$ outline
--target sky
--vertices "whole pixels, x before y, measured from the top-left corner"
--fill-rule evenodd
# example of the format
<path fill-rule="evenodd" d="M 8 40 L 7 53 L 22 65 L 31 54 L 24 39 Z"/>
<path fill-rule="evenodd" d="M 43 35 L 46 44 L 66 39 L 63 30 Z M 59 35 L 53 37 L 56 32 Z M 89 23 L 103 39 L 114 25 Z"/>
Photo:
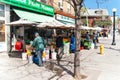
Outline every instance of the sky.
<path fill-rule="evenodd" d="M 120 17 L 120 0 L 97 0 L 99 2 L 99 3 L 99 8 L 103 9 L 107 9 L 110 16 L 114 15 L 113 14 L 112 9 L 115 8 L 117 9 L 116 14 L 117 15 Z M 98 7 L 96 1 L 96 0 L 88 0 L 84 0 L 84 5 L 85 3 L 86 8 L 97 9 Z"/>

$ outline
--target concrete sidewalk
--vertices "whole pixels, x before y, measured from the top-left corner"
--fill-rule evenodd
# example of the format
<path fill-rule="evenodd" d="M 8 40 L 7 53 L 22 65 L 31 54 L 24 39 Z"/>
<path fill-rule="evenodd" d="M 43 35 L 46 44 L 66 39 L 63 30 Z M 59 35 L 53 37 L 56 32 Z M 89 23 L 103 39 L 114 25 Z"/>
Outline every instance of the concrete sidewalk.
<path fill-rule="evenodd" d="M 116 36 L 116 46 L 111 45 L 112 41 L 112 36 L 111 36 L 107 38 L 100 38 L 100 42 L 101 43 L 97 44 L 98 48 L 97 49 L 83 50 L 80 52 L 81 54 L 80 58 L 81 62 L 81 74 L 82 74 L 88 77 L 85 78 L 81 80 L 120 80 L 120 46 L 120 37 L 118 36 Z M 22 59 L 20 58 L 10 58 L 7 53 L 3 52 L 4 53 L 0 53 L 0 80 L 47 80 L 56 74 L 56 73 L 50 70 L 45 68 L 46 67 L 38 67 L 38 66 L 34 64 L 30 64 L 26 61 L 22 61 Z M 64 57 L 61 62 L 61 65 L 63 66 L 58 66 L 63 69 L 63 75 L 59 76 L 56 76 L 51 79 L 52 80 L 73 80 L 73 77 L 69 74 L 72 74 L 74 69 L 74 54 L 69 55 L 65 56 Z M 99 46 L 100 44 L 104 44 L 105 49 L 104 51 L 104 55 L 100 55 L 99 53 Z"/>
<path fill-rule="evenodd" d="M 8 58 L 10 57 L 6 54 L 8 53 L 0 53 L 0 80 L 49 80 L 47 79 L 54 75 L 54 73 L 52 71 L 48 70 L 44 67 L 38 67 L 37 65 L 33 64 L 29 64 L 28 61 L 22 61 L 22 59 L 20 58 Z"/>
<path fill-rule="evenodd" d="M 91 53 L 88 57 L 82 60 L 81 65 L 83 69 L 80 69 L 84 71 L 82 72 L 88 75 L 88 78 L 84 80 L 120 80 L 120 60 L 119 62 L 120 58 L 120 37 L 118 34 L 116 37 L 116 45 L 111 45 L 112 41 L 112 36 L 110 36 L 107 38 L 102 38 L 101 36 L 100 40 L 100 44 L 99 42 L 98 46 L 101 44 L 103 44 L 105 49 L 104 50 L 104 54 L 102 55 L 99 54 L 100 50 L 99 48 L 95 50 L 93 51 L 95 52 Z M 97 77 L 96 78 L 96 79 L 93 78 Z M 82 57 L 84 58 L 84 56 Z"/>

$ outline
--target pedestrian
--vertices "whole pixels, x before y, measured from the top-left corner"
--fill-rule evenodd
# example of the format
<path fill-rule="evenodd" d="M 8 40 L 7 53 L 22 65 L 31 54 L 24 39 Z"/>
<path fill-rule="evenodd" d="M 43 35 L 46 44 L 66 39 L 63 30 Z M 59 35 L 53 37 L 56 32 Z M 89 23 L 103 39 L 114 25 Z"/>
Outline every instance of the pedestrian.
<path fill-rule="evenodd" d="M 61 34 L 58 34 L 58 37 L 56 39 L 56 47 L 59 48 L 63 47 L 63 38 Z"/>
<path fill-rule="evenodd" d="M 63 52 L 63 45 L 64 47 L 63 42 L 63 38 L 61 34 L 58 34 L 58 38 L 57 36 L 56 41 L 57 53 L 57 55 L 58 65 L 61 58 L 62 58 Z"/>
<path fill-rule="evenodd" d="M 45 46 L 44 47 L 44 42 L 43 38 L 39 35 L 40 34 L 36 32 L 35 34 L 35 38 L 32 44 L 32 45 L 35 49 L 38 60 L 38 66 L 43 66 L 42 54 Z"/>
<path fill-rule="evenodd" d="M 96 40 L 98 44 L 99 42 L 99 38 L 98 40 L 99 36 L 99 32 L 97 32 L 96 35 Z"/>
<path fill-rule="evenodd" d="M 73 33 L 70 38 L 70 49 L 71 53 L 74 53 L 75 51 L 75 38 L 74 33 Z"/>
<path fill-rule="evenodd" d="M 90 39 L 89 33 L 87 32 L 85 36 L 86 40 L 89 41 Z"/>
<path fill-rule="evenodd" d="M 95 33 L 93 31 L 93 40 L 95 50 L 97 47 L 96 45 L 97 41 L 97 37 Z"/>

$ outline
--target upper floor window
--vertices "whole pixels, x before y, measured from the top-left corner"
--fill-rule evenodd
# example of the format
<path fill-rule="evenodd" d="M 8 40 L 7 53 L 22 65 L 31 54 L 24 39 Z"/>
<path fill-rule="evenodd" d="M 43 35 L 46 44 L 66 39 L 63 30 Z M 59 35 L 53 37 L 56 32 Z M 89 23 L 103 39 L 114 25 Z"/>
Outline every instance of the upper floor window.
<path fill-rule="evenodd" d="M 55 1 L 52 0 L 47 0 L 47 4 L 51 6 L 53 6 L 53 2 Z"/>
<path fill-rule="evenodd" d="M 63 1 L 62 0 L 58 0 L 58 5 L 61 10 L 63 10 Z"/>
<path fill-rule="evenodd" d="M 67 5 L 67 12 L 70 13 L 71 11 L 71 7 L 69 3 Z"/>
<path fill-rule="evenodd" d="M 0 4 L 0 17 L 5 17 L 5 6 L 2 4 Z"/>

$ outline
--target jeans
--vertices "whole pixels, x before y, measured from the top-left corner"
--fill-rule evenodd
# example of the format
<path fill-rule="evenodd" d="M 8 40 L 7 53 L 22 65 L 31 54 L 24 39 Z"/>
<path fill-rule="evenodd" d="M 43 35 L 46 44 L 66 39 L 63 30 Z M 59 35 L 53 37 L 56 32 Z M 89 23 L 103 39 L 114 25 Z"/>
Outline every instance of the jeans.
<path fill-rule="evenodd" d="M 42 51 L 36 51 L 38 60 L 38 65 L 41 66 L 43 65 L 42 55 Z"/>
<path fill-rule="evenodd" d="M 96 40 L 93 40 L 94 46 L 94 48 L 97 48 L 96 43 L 97 43 Z"/>

